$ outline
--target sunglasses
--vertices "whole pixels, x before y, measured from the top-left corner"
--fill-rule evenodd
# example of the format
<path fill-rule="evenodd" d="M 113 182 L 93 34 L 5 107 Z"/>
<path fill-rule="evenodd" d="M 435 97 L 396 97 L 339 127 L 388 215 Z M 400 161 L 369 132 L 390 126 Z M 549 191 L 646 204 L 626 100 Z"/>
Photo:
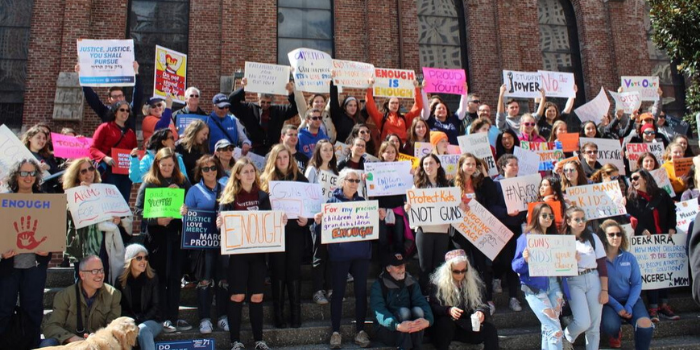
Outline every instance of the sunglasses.
<path fill-rule="evenodd" d="M 596 150 L 588 150 L 583 153 L 587 154 L 592 155 L 594 154 L 597 154 L 598 151 Z"/>
<path fill-rule="evenodd" d="M 82 272 L 89 273 L 93 275 L 97 275 L 104 274 L 104 269 L 94 269 L 90 270 L 81 270 Z"/>
<path fill-rule="evenodd" d="M 221 152 L 225 151 L 231 152 L 235 149 L 234 148 L 233 146 L 227 146 L 225 147 L 219 148 L 216 150 Z"/>
<path fill-rule="evenodd" d="M 643 134 L 648 135 L 654 135 L 655 133 L 655 131 L 648 130 L 643 132 L 645 133 Z"/>
<path fill-rule="evenodd" d="M 611 176 L 610 179 L 612 181 L 617 180 L 621 177 L 619 175 L 617 176 Z"/>
<path fill-rule="evenodd" d="M 127 108 L 121 108 L 117 110 L 120 112 L 124 112 L 128 113 L 131 111 Z"/>
<path fill-rule="evenodd" d="M 465 269 L 461 269 L 463 270 L 452 270 L 452 273 L 458 275 L 467 274 L 465 273 L 469 270 Z"/>
<path fill-rule="evenodd" d="M 562 171 L 565 173 L 572 173 L 576 172 L 576 169 L 568 168 L 570 169 L 563 169 Z"/>
<path fill-rule="evenodd" d="M 587 222 L 586 221 L 585 218 L 573 218 L 572 221 L 578 224 L 583 223 Z"/>
<path fill-rule="evenodd" d="M 198 98 L 201 96 L 194 94 L 189 95 L 190 98 Z"/>
<path fill-rule="evenodd" d="M 541 214 L 540 217 L 544 219 L 552 220 L 554 219 L 554 215 L 552 214 L 543 213 L 545 214 Z"/>
<path fill-rule="evenodd" d="M 630 178 L 632 179 L 630 180 L 635 182 L 639 180 L 640 178 L 640 176 L 633 176 Z"/>
<path fill-rule="evenodd" d="M 164 105 L 160 103 L 157 104 L 151 105 L 150 104 L 150 108 L 153 108 L 164 107 Z"/>
<path fill-rule="evenodd" d="M 480 103 L 480 100 L 472 100 L 468 102 L 475 103 Z"/>
<path fill-rule="evenodd" d="M 323 117 L 312 116 L 314 117 L 310 117 L 310 119 L 315 121 L 323 119 L 321 118 Z"/>
<path fill-rule="evenodd" d="M 37 171 L 20 171 L 19 173 L 20 177 L 26 177 L 30 176 L 32 177 L 36 177 L 38 173 Z"/>
<path fill-rule="evenodd" d="M 80 174 L 83 175 L 87 174 L 89 172 L 93 172 L 95 171 L 95 167 L 91 166 L 85 169 L 81 169 L 80 171 Z"/>
<path fill-rule="evenodd" d="M 611 232 L 607 233 L 607 236 L 612 238 L 613 237 L 622 237 L 622 233 L 618 231 L 619 232 Z"/>
<path fill-rule="evenodd" d="M 148 261 L 148 255 L 142 255 L 144 256 L 138 255 L 140 256 L 136 256 L 134 259 L 138 261 L 144 261 L 142 260 Z"/>
<path fill-rule="evenodd" d="M 522 124 L 525 126 L 530 127 L 535 125 L 535 123 L 527 122 Z"/>
<path fill-rule="evenodd" d="M 359 179 L 346 179 L 346 181 L 353 183 L 359 184 L 362 181 Z"/>
<path fill-rule="evenodd" d="M 218 170 L 216 166 L 211 166 L 209 167 L 203 167 L 201 168 L 202 172 L 207 173 L 211 171 L 216 171 Z"/>

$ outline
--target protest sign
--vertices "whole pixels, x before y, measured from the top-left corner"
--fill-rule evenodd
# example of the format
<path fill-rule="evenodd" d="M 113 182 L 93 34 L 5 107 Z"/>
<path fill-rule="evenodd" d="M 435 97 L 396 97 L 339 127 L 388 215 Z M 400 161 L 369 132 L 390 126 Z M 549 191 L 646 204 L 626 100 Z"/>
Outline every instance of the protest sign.
<path fill-rule="evenodd" d="M 608 91 L 615 102 L 616 102 L 615 111 L 622 110 L 624 111 L 624 113 L 630 114 L 639 109 L 641 105 L 641 101 L 639 92 L 637 91 L 618 93 L 612 91 Z"/>
<path fill-rule="evenodd" d="M 5 124 L 0 125 L 0 179 L 5 179 L 11 166 L 18 161 L 25 158 L 34 160 L 38 162 L 38 161 L 34 156 Z M 50 175 L 46 170 L 42 174 L 43 179 L 49 177 Z"/>
<path fill-rule="evenodd" d="M 677 233 L 672 235 L 666 234 L 655 234 L 648 236 L 633 236 L 630 242 L 630 252 L 634 255 L 638 262 L 642 280 L 642 290 L 651 290 L 686 286 L 690 285 L 688 270 L 688 257 L 686 253 L 686 243 L 687 235 L 682 233 Z"/>
<path fill-rule="evenodd" d="M 561 148 L 561 144 L 558 145 L 554 142 L 536 142 L 520 141 L 520 147 L 524 150 L 533 151 L 539 156 L 538 169 L 540 171 L 547 171 L 553 169 L 555 163 L 564 158 L 564 154 Z"/>
<path fill-rule="evenodd" d="M 281 65 L 253 62 L 245 62 L 245 69 L 244 76 L 247 80 L 245 91 L 248 92 L 279 95 L 288 95 L 289 93 L 286 88 L 289 81 L 290 67 Z"/>
<path fill-rule="evenodd" d="M 676 134 L 687 135 L 688 130 L 690 126 L 687 121 L 685 121 L 676 117 L 666 114 L 666 124 L 674 130 L 672 131 Z"/>
<path fill-rule="evenodd" d="M 414 98 L 415 92 L 414 82 L 416 79 L 415 71 L 411 70 L 398 69 L 380 68 L 375 68 L 375 83 L 373 89 L 373 95 L 376 97 Z"/>
<path fill-rule="evenodd" d="M 285 252 L 285 226 L 283 222 L 284 211 L 226 211 L 221 213 L 222 220 L 221 233 L 221 254 L 226 255 L 281 252 Z"/>
<path fill-rule="evenodd" d="M 555 216 L 555 222 L 558 223 L 563 221 L 561 206 L 561 201 L 550 201 L 546 202 L 552 209 Z M 528 205 L 528 210 L 527 221 L 529 224 L 532 220 L 532 212 L 535 206 L 544 202 L 529 202 Z"/>
<path fill-rule="evenodd" d="M 272 209 L 285 212 L 289 219 L 296 219 L 300 217 L 309 218 L 313 218 L 315 214 L 321 212 L 321 204 L 327 200 L 323 195 L 322 186 L 319 184 L 314 184 L 306 182 L 290 181 L 270 181 L 269 186 L 269 193 Z"/>
<path fill-rule="evenodd" d="M 636 91 L 640 93 L 640 97 L 642 101 L 655 101 L 659 99 L 658 90 L 660 86 L 658 76 L 621 76 L 621 86 L 623 92 L 627 92 Z"/>
<path fill-rule="evenodd" d="M 676 203 L 676 228 L 678 232 L 683 233 L 688 233 L 688 229 L 690 224 L 695 218 L 699 211 L 698 198 L 692 199 Z M 700 223 L 696 224 L 700 225 Z"/>
<path fill-rule="evenodd" d="M 457 155 L 462 155 L 460 147 L 457 145 L 448 145 L 447 148 L 446 154 Z"/>
<path fill-rule="evenodd" d="M 265 157 L 256 154 L 251 151 L 247 151 L 249 152 L 244 156 L 247 158 L 253 163 L 259 172 L 263 171 L 265 167 L 266 161 Z M 242 149 L 238 147 L 234 148 L 233 156 L 236 161 L 242 157 Z"/>
<path fill-rule="evenodd" d="M 155 342 L 156 348 L 158 350 L 216 350 L 215 339 L 193 339 L 191 340 L 165 341 L 161 341 Z"/>
<path fill-rule="evenodd" d="M 413 177 L 410 172 L 411 168 L 411 162 L 405 161 L 399 161 L 395 162 L 365 163 L 364 167 L 367 175 L 366 179 L 367 191 L 368 196 L 373 197 L 396 195 L 402 195 L 413 186 Z"/>
<path fill-rule="evenodd" d="M 185 190 L 181 188 L 145 188 L 145 195 L 143 215 L 144 218 L 170 218 L 179 219 L 181 218 L 180 209 L 184 202 Z"/>
<path fill-rule="evenodd" d="M 352 61 L 339 60 L 333 59 L 332 62 L 334 76 L 333 81 L 334 85 L 351 88 L 370 88 L 370 81 L 374 76 L 375 69 L 374 65 L 367 63 Z"/>
<path fill-rule="evenodd" d="M 331 198 L 333 192 L 338 186 L 338 176 L 330 171 L 323 170 L 318 173 L 319 180 L 318 182 L 322 188 L 322 195 L 327 199 Z"/>
<path fill-rule="evenodd" d="M 584 210 L 586 219 L 590 220 L 610 217 L 627 214 L 624 203 L 624 199 L 618 181 L 613 181 L 596 184 L 580 186 L 570 187 L 566 190 L 568 197 L 572 204 L 580 207 Z"/>
<path fill-rule="evenodd" d="M 322 51 L 305 48 L 298 48 L 288 53 L 288 58 L 292 68 L 294 69 L 293 73 L 296 90 L 314 93 L 329 93 L 330 89 L 330 85 L 332 65 L 332 57 L 328 54 Z"/>
<path fill-rule="evenodd" d="M 219 232 L 216 226 L 216 211 L 199 210 L 189 209 L 186 215 L 182 217 L 182 243 L 181 247 L 184 249 L 219 249 L 220 243 L 220 237 Z"/>
<path fill-rule="evenodd" d="M 412 168 L 416 168 L 419 167 L 420 158 L 414 157 L 400 153 L 399 153 L 398 157 L 398 161 L 410 161 L 412 165 Z"/>
<path fill-rule="evenodd" d="M 626 156 L 629 161 L 630 170 L 635 171 L 638 169 L 637 162 L 642 153 L 648 152 L 653 153 L 658 163 L 661 164 L 663 163 L 663 154 L 664 150 L 663 143 L 628 143 L 626 146 Z"/>
<path fill-rule="evenodd" d="M 407 203 L 410 204 L 410 209 L 407 214 L 411 227 L 422 225 L 431 225 L 451 223 L 457 223 L 462 221 L 462 212 L 459 208 L 461 201 L 461 196 L 460 189 L 455 187 L 437 188 L 410 189 L 406 191 L 407 195 Z"/>
<path fill-rule="evenodd" d="M 602 119 L 603 115 L 607 114 L 610 108 L 610 103 L 603 87 L 601 87 L 599 94 L 592 100 L 574 110 L 575 113 L 578 117 L 582 124 L 587 121 L 593 121 L 596 125 L 600 123 Z"/>
<path fill-rule="evenodd" d="M 534 98 L 541 97 L 541 93 L 540 90 L 542 86 L 539 72 L 523 72 L 507 70 L 503 70 L 503 82 L 506 86 L 506 91 L 504 96 L 526 98 Z"/>
<path fill-rule="evenodd" d="M 174 102 L 185 103 L 185 91 L 187 87 L 186 83 L 187 67 L 187 55 L 158 45 L 156 45 L 155 54 L 154 83 L 153 96 L 159 96 L 165 98 L 170 94 Z"/>
<path fill-rule="evenodd" d="M 649 172 L 652 176 L 656 182 L 658 187 L 666 191 L 671 197 L 675 197 L 675 192 L 670 182 L 670 179 L 665 169 L 661 168 L 650 171 Z"/>
<path fill-rule="evenodd" d="M 91 156 L 89 149 L 92 143 L 92 138 L 71 136 L 55 133 L 51 133 L 51 139 L 54 150 L 54 156 L 59 158 L 72 159 L 82 158 L 86 157 L 90 158 Z"/>
<path fill-rule="evenodd" d="M 691 166 L 693 166 L 693 160 L 692 156 L 687 158 L 679 158 L 673 159 L 674 172 L 675 176 L 679 178 L 687 174 L 690 170 Z"/>
<path fill-rule="evenodd" d="M 513 178 L 509 178 L 500 180 L 507 209 L 509 213 L 516 211 L 516 210 L 521 212 L 527 210 L 527 203 L 537 201 L 539 193 L 538 189 L 541 179 L 541 175 L 537 173 L 525 176 L 520 176 Z"/>
<path fill-rule="evenodd" d="M 415 142 L 414 145 L 414 156 L 419 159 L 426 155 L 431 153 L 433 150 L 435 146 L 428 142 Z"/>
<path fill-rule="evenodd" d="M 339 141 L 336 141 L 335 145 L 334 146 L 334 151 L 336 155 L 336 158 L 339 160 L 345 157 L 350 154 L 349 146 L 346 144 Z"/>
<path fill-rule="evenodd" d="M 498 174 L 498 172 L 494 158 L 488 138 L 488 133 L 474 133 L 467 135 L 459 136 L 458 139 L 459 148 L 461 149 L 461 153 L 472 153 L 477 157 L 485 161 L 487 164 L 489 172 L 489 176 L 494 176 Z"/>
<path fill-rule="evenodd" d="M 423 88 L 426 93 L 435 93 L 461 95 L 466 95 L 466 74 L 464 69 L 445 69 L 424 67 L 422 68 L 424 79 L 423 84 Z"/>
<path fill-rule="evenodd" d="M 65 250 L 66 242 L 66 196 L 62 194 L 42 194 L 38 193 L 28 194 L 9 193 L 0 195 L 0 251 L 5 252 L 13 249 L 17 254 L 41 251 L 48 252 L 61 252 Z"/>
<path fill-rule="evenodd" d="M 112 148 L 111 157 L 115 160 L 115 164 L 112 168 L 112 173 L 117 174 L 129 175 L 131 156 L 131 150 L 123 149 Z M 138 150 L 138 159 L 141 160 L 145 154 L 145 150 Z"/>
<path fill-rule="evenodd" d="M 323 216 L 322 221 L 322 231 L 321 244 L 327 244 L 344 243 L 362 241 L 377 240 L 379 237 L 379 216 L 378 212 L 379 208 L 378 201 L 374 200 L 372 201 L 356 201 L 336 203 L 327 203 L 323 204 L 322 209 Z"/>
<path fill-rule="evenodd" d="M 113 217 L 118 217 L 131 216 L 132 213 L 128 204 L 124 199 L 117 187 L 111 184 L 98 184 L 87 186 L 78 186 L 65 190 L 68 206 L 76 229 L 113 219 Z"/>
<path fill-rule="evenodd" d="M 134 43 L 132 39 L 122 40 L 100 40 L 78 39 L 77 44 L 78 62 L 80 66 L 79 77 L 79 82 L 81 86 L 107 87 L 118 86 L 134 86 L 135 82 L 135 72 L 133 67 L 134 57 Z"/>
<path fill-rule="evenodd" d="M 518 176 L 524 176 L 538 173 L 539 169 L 540 155 L 532 151 L 525 150 L 518 146 L 514 146 L 513 154 L 518 160 Z"/>
<path fill-rule="evenodd" d="M 176 116 L 176 121 L 175 125 L 178 132 L 178 135 L 182 136 L 187 126 L 191 123 L 196 120 L 201 120 L 206 123 L 209 116 L 204 115 L 188 114 L 180 114 Z"/>
<path fill-rule="evenodd" d="M 575 82 L 574 73 L 544 71 L 540 70 L 539 72 L 541 85 L 545 90 L 546 97 L 570 98 L 575 97 L 576 93 L 574 89 Z"/>
<path fill-rule="evenodd" d="M 562 147 L 560 148 L 565 152 L 573 152 L 579 150 L 579 139 L 580 135 L 577 133 L 562 133 L 558 135 L 558 141 L 561 142 Z"/>
<path fill-rule="evenodd" d="M 438 157 L 440 160 L 441 167 L 444 169 L 446 176 L 455 176 L 457 172 L 457 166 L 459 159 L 462 156 L 459 154 L 447 154 L 445 155 L 439 155 Z"/>
<path fill-rule="evenodd" d="M 551 235 L 527 234 L 527 249 L 529 254 L 528 263 L 529 275 L 533 277 L 542 276 L 548 277 L 561 276 L 578 276 L 578 266 L 576 256 L 576 238 L 572 235 Z"/>
<path fill-rule="evenodd" d="M 598 153 L 598 161 L 602 164 L 611 163 L 617 167 L 621 175 L 625 175 L 625 166 L 622 154 L 622 147 L 619 141 L 615 139 L 587 138 L 583 137 L 580 140 L 580 146 L 590 142 L 597 145 Z"/>
<path fill-rule="evenodd" d="M 466 212 L 462 212 L 462 218 L 459 222 L 451 224 L 455 229 L 466 238 L 485 255 L 493 261 L 502 249 L 512 237 L 513 233 L 494 216 L 488 210 L 475 200 L 471 200 L 468 205 L 470 209 Z"/>

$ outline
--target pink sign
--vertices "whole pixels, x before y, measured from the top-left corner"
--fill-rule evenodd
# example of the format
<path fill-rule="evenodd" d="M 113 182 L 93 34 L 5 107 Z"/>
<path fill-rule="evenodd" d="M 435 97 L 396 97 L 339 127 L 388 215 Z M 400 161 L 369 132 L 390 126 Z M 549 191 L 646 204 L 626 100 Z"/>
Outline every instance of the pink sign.
<path fill-rule="evenodd" d="M 465 85 L 466 79 L 466 72 L 462 69 L 444 69 L 423 67 L 424 83 L 424 91 L 428 93 L 437 93 L 461 95 L 467 94 Z"/>
<path fill-rule="evenodd" d="M 51 133 L 51 137 L 54 149 L 54 156 L 59 158 L 74 159 L 86 157 L 90 157 L 89 147 L 92 143 L 92 138 L 68 136 L 66 135 L 55 133 Z"/>

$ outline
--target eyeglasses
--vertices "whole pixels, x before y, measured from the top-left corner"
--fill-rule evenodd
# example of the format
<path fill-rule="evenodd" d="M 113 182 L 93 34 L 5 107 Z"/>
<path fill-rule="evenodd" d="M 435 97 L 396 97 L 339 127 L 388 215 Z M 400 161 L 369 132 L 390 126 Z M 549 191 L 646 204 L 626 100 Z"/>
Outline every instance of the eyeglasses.
<path fill-rule="evenodd" d="M 194 94 L 189 95 L 190 98 L 198 98 L 201 96 Z"/>
<path fill-rule="evenodd" d="M 570 168 L 568 169 L 563 169 L 562 171 L 565 173 L 573 173 L 577 171 L 576 169 Z"/>
<path fill-rule="evenodd" d="M 643 132 L 645 133 L 643 134 L 648 135 L 654 135 L 655 133 L 655 131 L 649 130 Z"/>
<path fill-rule="evenodd" d="M 622 233 L 618 231 L 619 232 L 608 232 L 607 235 L 609 237 L 622 237 Z"/>
<path fill-rule="evenodd" d="M 544 213 L 540 215 L 540 218 L 551 220 L 555 219 L 554 218 L 554 216 L 555 215 L 551 214 Z"/>
<path fill-rule="evenodd" d="M 585 151 L 584 152 L 584 153 L 590 155 L 596 154 L 599 152 L 596 150 L 587 150 Z"/>
<path fill-rule="evenodd" d="M 583 223 L 587 222 L 586 221 L 585 218 L 573 218 L 572 221 L 578 224 Z"/>
<path fill-rule="evenodd" d="M 20 171 L 19 173 L 20 177 L 27 177 L 31 176 L 32 177 L 36 177 L 36 176 L 38 172 L 36 171 Z"/>
<path fill-rule="evenodd" d="M 127 108 L 121 108 L 117 110 L 120 112 L 124 112 L 128 113 L 131 111 Z"/>
<path fill-rule="evenodd" d="M 88 273 L 88 272 L 93 275 L 97 275 L 104 274 L 104 269 L 93 269 L 91 270 L 80 270 L 83 272 Z"/>
<path fill-rule="evenodd" d="M 312 116 L 314 117 L 310 117 L 310 119 L 316 121 L 318 120 L 322 120 L 322 117 Z"/>
<path fill-rule="evenodd" d="M 353 183 L 359 184 L 362 181 L 359 179 L 346 179 L 346 181 Z"/>
<path fill-rule="evenodd" d="M 234 148 L 233 146 L 225 146 L 227 147 L 218 148 L 217 151 L 224 152 L 231 152 L 235 149 Z"/>
<path fill-rule="evenodd" d="M 461 269 L 463 270 L 452 270 L 452 273 L 458 275 L 467 274 L 465 273 L 469 270 L 465 269 Z"/>
<path fill-rule="evenodd" d="M 468 102 L 473 103 L 480 103 L 480 100 L 471 100 Z"/>
<path fill-rule="evenodd" d="M 142 260 L 148 261 L 148 255 L 139 255 L 134 258 L 134 259 L 138 261 L 144 261 Z"/>
<path fill-rule="evenodd" d="M 211 171 L 216 171 L 218 170 L 216 166 L 211 166 L 209 167 L 203 167 L 201 168 L 202 172 L 207 173 Z"/>
<path fill-rule="evenodd" d="M 80 174 L 83 175 L 87 174 L 89 172 L 93 172 L 95 171 L 95 167 L 91 166 L 85 169 L 81 169 L 80 171 Z"/>
<path fill-rule="evenodd" d="M 522 124 L 525 125 L 523 126 L 530 127 L 535 125 L 535 123 L 527 122 Z"/>
<path fill-rule="evenodd" d="M 361 130 L 360 129 L 359 134 L 369 134 L 372 133 L 368 130 Z"/>

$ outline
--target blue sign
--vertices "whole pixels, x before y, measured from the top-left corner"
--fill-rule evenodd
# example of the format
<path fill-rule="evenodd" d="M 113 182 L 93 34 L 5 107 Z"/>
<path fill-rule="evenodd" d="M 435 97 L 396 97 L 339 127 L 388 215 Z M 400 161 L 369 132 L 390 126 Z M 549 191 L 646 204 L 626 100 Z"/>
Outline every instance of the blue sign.
<path fill-rule="evenodd" d="M 194 340 L 171 341 L 163 342 L 155 342 L 156 350 L 215 350 L 215 339 L 196 339 Z"/>
<path fill-rule="evenodd" d="M 189 209 L 187 215 L 182 217 L 182 249 L 219 249 L 220 243 L 220 236 L 216 226 L 216 217 L 217 213 L 215 211 L 197 210 Z"/>
<path fill-rule="evenodd" d="M 176 116 L 176 127 L 180 136 L 183 135 L 185 128 L 192 122 L 196 120 L 201 120 L 206 123 L 208 116 L 199 115 L 195 114 L 181 114 Z"/>

